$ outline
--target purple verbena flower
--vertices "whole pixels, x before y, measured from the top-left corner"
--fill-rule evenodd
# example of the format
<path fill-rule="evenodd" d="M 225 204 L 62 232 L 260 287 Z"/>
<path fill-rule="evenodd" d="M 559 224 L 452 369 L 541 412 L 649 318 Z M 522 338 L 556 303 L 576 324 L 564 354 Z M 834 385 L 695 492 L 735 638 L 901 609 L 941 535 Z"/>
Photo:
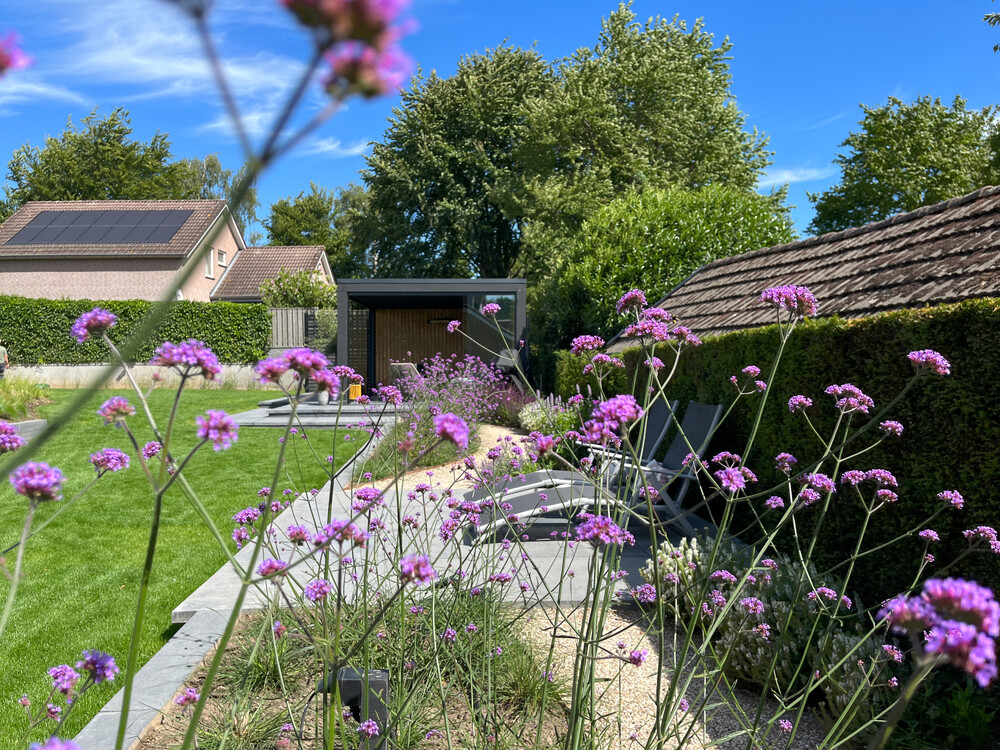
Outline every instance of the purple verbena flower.
<path fill-rule="evenodd" d="M 105 424 L 119 423 L 124 421 L 128 417 L 133 416 L 136 412 L 135 407 L 130 404 L 124 397 L 116 396 L 104 402 L 97 412 L 104 420 Z"/>
<path fill-rule="evenodd" d="M 78 343 L 82 343 L 92 336 L 100 335 L 116 325 L 118 318 L 112 312 L 99 308 L 94 309 L 81 315 L 75 322 L 71 328 L 70 335 L 76 339 Z M 0 65 L 2 65 L 2 44 L 0 44 Z"/>
<path fill-rule="evenodd" d="M 329 361 L 326 356 L 319 352 L 306 347 L 301 347 L 288 350 L 283 355 L 290 369 L 298 373 L 303 377 L 312 376 L 317 371 L 323 370 L 329 365 Z"/>
<path fill-rule="evenodd" d="M 267 558 L 257 567 L 257 574 L 262 577 L 268 577 L 276 575 L 287 575 L 288 562 L 272 558 Z"/>
<path fill-rule="evenodd" d="M 581 541 L 589 541 L 595 546 L 634 544 L 635 540 L 632 534 L 620 528 L 609 516 L 591 516 L 575 530 L 576 538 Z"/>
<path fill-rule="evenodd" d="M 896 647 L 890 644 L 886 644 L 882 646 L 883 651 L 894 661 L 898 663 L 903 663 L 903 653 Z"/>
<path fill-rule="evenodd" d="M 769 509 L 773 510 L 776 509 L 784 508 L 785 504 L 784 499 L 779 496 L 770 496 L 765 502 L 765 506 Z"/>
<path fill-rule="evenodd" d="M 793 467 L 798 463 L 796 457 L 791 454 L 786 452 L 781 452 L 775 458 L 775 468 L 783 473 L 788 474 L 792 471 Z"/>
<path fill-rule="evenodd" d="M 185 706 L 197 703 L 200 698 L 200 694 L 194 688 L 186 688 L 185 690 L 174 698 L 174 704 L 180 706 Z"/>
<path fill-rule="evenodd" d="M 211 440 L 215 451 L 228 449 L 232 444 L 238 440 L 238 424 L 222 410 L 207 410 L 205 417 L 197 417 L 196 422 L 198 427 L 197 434 L 198 438 L 204 440 Z"/>
<path fill-rule="evenodd" d="M 746 612 L 752 614 L 762 614 L 764 610 L 764 604 L 759 598 L 753 597 L 747 597 L 740 600 L 740 606 L 743 607 Z"/>
<path fill-rule="evenodd" d="M 64 740 L 53 736 L 41 743 L 33 743 L 28 750 L 81 750 L 80 746 L 70 740 Z"/>
<path fill-rule="evenodd" d="M 255 373 L 260 379 L 261 383 L 277 383 L 280 379 L 289 369 L 289 363 L 283 358 L 268 358 L 258 362 L 255 368 Z"/>
<path fill-rule="evenodd" d="M 119 670 L 113 657 L 106 653 L 98 650 L 85 650 L 82 654 L 82 660 L 76 663 L 76 669 L 89 673 L 94 684 L 98 684 L 106 681 L 113 681 Z"/>
<path fill-rule="evenodd" d="M 32 503 L 61 500 L 61 488 L 65 478 L 60 470 L 43 462 L 29 462 L 14 469 L 9 476 L 9 480 L 16 492 L 27 497 Z"/>
<path fill-rule="evenodd" d="M 326 599 L 332 590 L 331 584 L 327 581 L 323 579 L 317 579 L 307 584 L 304 591 L 305 597 L 313 602 L 321 601 Z"/>
<path fill-rule="evenodd" d="M 94 466 L 99 476 L 107 472 L 116 472 L 128 468 L 130 463 L 130 457 L 125 453 L 118 449 L 109 447 L 90 455 L 89 460 Z"/>
<path fill-rule="evenodd" d="M 618 439 L 619 434 L 623 427 L 641 418 L 644 412 L 634 397 L 628 394 L 622 394 L 614 397 L 598 404 L 584 427 L 588 441 L 598 443 L 605 443 Z"/>
<path fill-rule="evenodd" d="M 655 587 L 651 584 L 646 583 L 633 588 L 629 592 L 634 600 L 643 604 L 652 604 L 656 602 L 657 598 L 657 592 Z"/>
<path fill-rule="evenodd" d="M 571 352 L 578 355 L 588 351 L 601 349 L 605 344 L 604 339 L 598 336 L 590 335 L 582 335 L 573 339 L 571 346 Z"/>
<path fill-rule="evenodd" d="M 413 582 L 418 586 L 429 583 L 438 578 L 438 575 L 431 565 L 428 555 L 409 555 L 402 557 L 399 564 L 400 570 L 400 576 L 403 583 Z"/>
<path fill-rule="evenodd" d="M 918 535 L 921 539 L 928 543 L 935 542 L 939 542 L 940 538 L 938 534 L 935 530 L 929 529 L 924 529 L 919 532 Z"/>
<path fill-rule="evenodd" d="M 369 738 L 375 737 L 379 735 L 379 727 L 373 719 L 369 719 L 359 724 L 357 731 L 361 736 Z"/>
<path fill-rule="evenodd" d="M 795 317 L 815 316 L 817 309 L 817 302 L 815 297 L 809 289 L 801 286 L 786 285 L 766 289 L 759 295 L 759 300 L 772 305 L 776 308 L 785 310 Z"/>
<path fill-rule="evenodd" d="M 144 446 L 142 450 L 142 455 L 147 461 L 160 453 L 162 449 L 162 444 L 157 441 L 149 441 Z"/>
<path fill-rule="evenodd" d="M 789 411 L 793 413 L 803 411 L 807 408 L 811 407 L 813 403 L 811 399 L 803 395 L 795 395 L 789 399 L 788 405 Z"/>
<path fill-rule="evenodd" d="M 453 333 L 458 330 L 461 324 L 461 320 L 452 320 L 447 324 L 447 329 L 449 333 Z"/>
<path fill-rule="evenodd" d="M 887 435 L 891 434 L 897 436 L 901 436 L 904 430 L 903 426 L 900 422 L 892 420 L 887 420 L 879 423 L 879 429 L 883 434 Z"/>
<path fill-rule="evenodd" d="M 177 344 L 167 341 L 157 348 L 151 361 L 150 365 L 174 368 L 183 376 L 194 374 L 200 374 L 207 380 L 213 380 L 223 371 L 216 356 L 206 343 L 192 338 Z"/>
<path fill-rule="evenodd" d="M 452 413 L 444 413 L 433 418 L 435 432 L 440 438 L 449 440 L 460 450 L 464 451 L 468 449 L 469 437 L 469 428 L 465 421 L 460 417 Z"/>
<path fill-rule="evenodd" d="M 957 509 L 962 510 L 964 507 L 964 498 L 959 492 L 952 490 L 946 490 L 939 493 L 936 498 L 947 502 Z"/>
<path fill-rule="evenodd" d="M 18 450 L 26 444 L 26 440 L 20 436 L 15 426 L 0 419 L 0 455 Z"/>
<path fill-rule="evenodd" d="M 927 349 L 910 352 L 907 356 L 909 360 L 918 372 L 922 372 L 926 371 L 941 376 L 945 376 L 950 375 L 950 363 L 939 353 L 933 350 Z"/>
<path fill-rule="evenodd" d="M 627 661 L 634 666 L 639 667 L 648 659 L 648 650 L 645 649 L 641 650 L 632 650 L 629 655 Z"/>
<path fill-rule="evenodd" d="M 637 310 L 647 307 L 647 302 L 646 297 L 642 291 L 638 289 L 632 289 L 624 294 L 618 301 L 616 305 L 616 313 L 623 314 L 631 310 Z"/>
<path fill-rule="evenodd" d="M 53 689 L 68 696 L 72 691 L 81 676 L 71 667 L 64 664 L 49 669 L 48 673 L 52 680 L 52 685 Z"/>
<path fill-rule="evenodd" d="M 825 393 L 832 396 L 836 399 L 835 408 L 845 413 L 857 411 L 866 414 L 874 407 L 873 400 L 851 383 L 836 385 L 827 386 Z"/>

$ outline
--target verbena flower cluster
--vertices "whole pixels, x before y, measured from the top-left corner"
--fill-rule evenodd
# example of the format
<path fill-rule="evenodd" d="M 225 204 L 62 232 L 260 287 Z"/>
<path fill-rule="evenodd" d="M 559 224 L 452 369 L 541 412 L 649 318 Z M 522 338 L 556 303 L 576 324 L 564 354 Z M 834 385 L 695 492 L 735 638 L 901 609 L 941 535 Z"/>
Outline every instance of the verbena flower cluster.
<path fill-rule="evenodd" d="M 989 589 L 962 579 L 947 578 L 926 580 L 921 595 L 912 597 L 901 596 L 886 602 L 879 614 L 896 632 L 909 635 L 928 657 L 938 656 L 972 675 L 982 688 L 988 686 L 997 677 L 996 640 L 1000 635 L 1000 606 Z"/>
<path fill-rule="evenodd" d="M 98 336 L 109 330 L 116 325 L 118 318 L 111 312 L 101 308 L 96 308 L 81 315 L 75 322 L 71 328 L 70 334 L 79 343 L 85 342 L 92 336 Z"/>

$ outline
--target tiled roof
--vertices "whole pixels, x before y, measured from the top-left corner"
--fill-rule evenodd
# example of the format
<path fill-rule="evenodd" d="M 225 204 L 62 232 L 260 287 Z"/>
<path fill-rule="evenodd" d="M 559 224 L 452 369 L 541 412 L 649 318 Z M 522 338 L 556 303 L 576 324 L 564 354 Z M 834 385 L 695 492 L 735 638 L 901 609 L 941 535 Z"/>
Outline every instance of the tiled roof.
<path fill-rule="evenodd" d="M 224 200 L 133 200 L 103 201 L 33 201 L 25 204 L 0 226 L 0 259 L 11 257 L 69 257 L 92 256 L 185 256 L 192 251 L 227 205 Z M 131 212 L 164 211 L 191 211 L 190 215 L 168 242 L 117 244 L 96 243 L 92 244 L 7 244 L 42 211 Z"/>
<path fill-rule="evenodd" d="M 249 247 L 237 254 L 210 297 L 214 300 L 253 299 L 260 299 L 260 286 L 264 281 L 276 278 L 282 268 L 292 272 L 303 270 L 314 270 L 320 268 L 321 259 L 325 252 L 325 246 L 279 246 Z"/>
<path fill-rule="evenodd" d="M 986 187 L 967 195 L 860 227 L 720 259 L 701 268 L 657 304 L 669 310 L 698 335 L 715 334 L 765 325 L 774 321 L 774 310 L 756 301 L 759 293 L 767 287 L 789 284 L 807 286 L 819 300 L 819 315 L 856 318 L 893 310 L 956 302 L 970 298 L 1000 296 L 1000 187 Z M 615 350 L 626 342 L 617 340 Z"/>

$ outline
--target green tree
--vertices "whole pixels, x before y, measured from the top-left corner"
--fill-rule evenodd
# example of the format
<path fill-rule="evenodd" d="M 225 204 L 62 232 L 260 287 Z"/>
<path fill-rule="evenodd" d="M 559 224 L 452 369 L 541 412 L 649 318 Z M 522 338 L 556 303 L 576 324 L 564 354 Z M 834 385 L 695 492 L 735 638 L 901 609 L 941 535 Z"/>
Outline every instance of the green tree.
<path fill-rule="evenodd" d="M 260 288 L 263 303 L 271 307 L 307 307 L 330 308 L 337 307 L 336 287 L 326 281 L 318 271 L 301 270 L 293 272 L 282 268 L 276 278 L 265 281 Z"/>
<path fill-rule="evenodd" d="M 807 195 L 815 205 L 816 215 L 809 227 L 810 232 L 820 234 L 862 225 L 967 193 L 983 185 L 995 184 L 998 174 L 998 128 L 995 120 L 999 108 L 991 106 L 969 111 L 963 98 L 957 96 L 950 107 L 942 105 L 940 99 L 927 96 L 908 104 L 890 96 L 886 105 L 875 107 L 861 105 L 864 113 L 860 132 L 852 132 L 840 146 L 850 151 L 836 155 L 835 163 L 842 169 L 841 182 L 825 192 Z"/>
<path fill-rule="evenodd" d="M 510 182 L 517 182 L 521 167 L 514 156 L 522 107 L 529 98 L 548 95 L 554 83 L 549 66 L 536 51 L 502 46 L 462 58 L 453 77 L 417 74 L 410 88 L 402 93 L 402 105 L 395 109 L 383 142 L 375 144 L 362 176 L 370 194 L 372 214 L 380 230 L 372 245 L 372 265 L 376 276 L 447 277 L 508 277 L 521 249 L 522 219 L 502 204 Z"/>
<path fill-rule="evenodd" d="M 183 159 L 178 162 L 184 172 L 184 181 L 183 190 L 186 197 L 206 199 L 224 199 L 229 201 L 233 191 L 246 174 L 247 166 L 243 165 L 236 173 L 223 167 L 217 154 L 210 154 L 203 159 L 191 158 Z M 241 207 L 233 215 L 241 231 L 246 234 L 248 228 L 258 220 L 257 213 L 259 202 L 256 185 L 252 185 L 248 191 Z M 260 236 L 254 233 L 246 238 L 249 245 L 255 245 L 258 241 Z"/>
<path fill-rule="evenodd" d="M 717 46 L 699 19 L 690 27 L 676 17 L 669 22 L 658 17 L 639 24 L 628 4 L 622 4 L 603 23 L 597 46 L 580 50 L 559 65 L 559 85 L 545 97 L 535 97 L 526 104 L 517 156 L 525 175 L 524 185 L 511 185 L 511 199 L 525 216 L 530 254 L 523 260 L 522 271 L 531 277 L 549 272 L 553 258 L 560 258 L 588 217 L 627 190 L 674 186 L 696 188 L 712 183 L 752 190 L 770 160 L 765 138 L 745 128 L 745 116 L 737 107 L 730 89 L 728 38 Z M 783 198 L 782 192 L 773 199 L 777 207 Z"/>
<path fill-rule="evenodd" d="M 44 148 L 32 148 L 28 142 L 14 152 L 8 166 L 6 193 L 3 209 L 10 214 L 29 200 L 175 199 L 191 197 L 188 168 L 172 159 L 168 136 L 157 131 L 148 143 L 131 139 L 132 129 L 128 111 L 119 107 L 103 118 L 99 117 L 96 108 L 76 126 L 70 118 L 61 137 L 46 137 Z"/>
<path fill-rule="evenodd" d="M 309 193 L 303 192 L 294 198 L 283 198 L 272 204 L 269 216 L 263 223 L 271 245 L 324 245 L 335 278 L 356 278 L 369 276 L 367 256 L 372 234 L 372 225 L 369 217 L 368 196 L 363 187 L 353 183 L 339 190 L 336 195 L 312 182 Z"/>
<path fill-rule="evenodd" d="M 548 313 L 534 322 L 535 335 L 554 348 L 565 346 L 571 338 L 586 332 L 609 336 L 621 328 L 621 320 L 614 310 L 619 297 L 632 288 L 644 289 L 653 303 L 702 265 L 723 257 L 790 241 L 795 238 L 787 209 L 776 210 L 770 198 L 742 188 L 725 185 L 710 185 L 692 190 L 679 187 L 632 192 L 610 203 L 588 219 L 572 244 L 568 258 L 545 289 Z"/>

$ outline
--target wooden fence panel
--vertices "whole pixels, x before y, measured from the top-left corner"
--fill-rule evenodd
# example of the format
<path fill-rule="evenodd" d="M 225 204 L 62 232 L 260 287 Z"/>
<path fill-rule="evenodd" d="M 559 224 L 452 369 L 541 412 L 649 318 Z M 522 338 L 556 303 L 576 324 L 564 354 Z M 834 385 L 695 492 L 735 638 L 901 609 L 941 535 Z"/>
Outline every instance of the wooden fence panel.
<path fill-rule="evenodd" d="M 315 333 L 315 318 L 316 308 L 270 308 L 272 323 L 270 342 L 271 349 L 286 349 L 307 346 L 311 334 Z"/>

